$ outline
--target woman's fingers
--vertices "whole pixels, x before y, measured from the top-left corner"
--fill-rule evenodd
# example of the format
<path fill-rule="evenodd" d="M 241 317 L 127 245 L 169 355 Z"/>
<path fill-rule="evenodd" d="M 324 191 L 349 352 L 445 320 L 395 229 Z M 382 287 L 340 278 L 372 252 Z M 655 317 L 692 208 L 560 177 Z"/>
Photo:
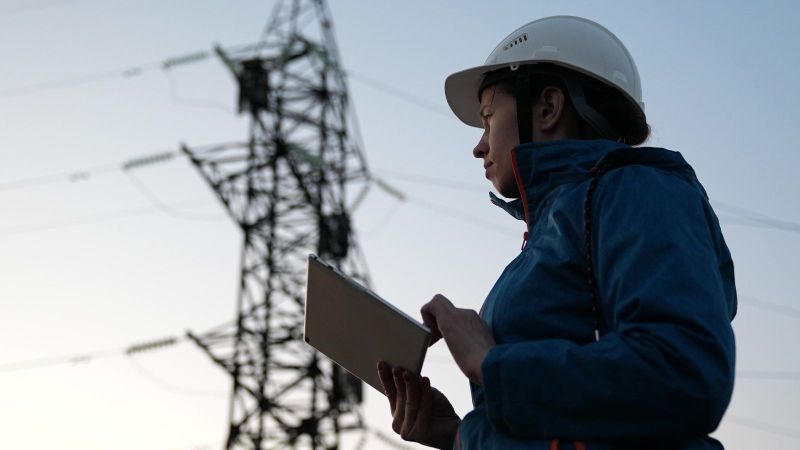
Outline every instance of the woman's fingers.
<path fill-rule="evenodd" d="M 420 405 L 420 398 L 417 377 L 404 370 L 403 376 L 405 395 L 405 412 L 403 425 L 401 429 L 401 437 L 408 440 L 412 438 L 412 432 L 417 421 Z"/>
<path fill-rule="evenodd" d="M 378 368 L 384 388 L 387 392 L 393 389 L 394 395 L 392 429 L 405 440 L 411 441 L 438 448 L 451 448 L 460 420 L 449 402 L 441 393 L 430 386 L 430 380 L 407 371 L 401 367 L 392 367 L 384 363 L 379 363 Z M 385 379 L 391 374 L 391 380 Z"/>
<path fill-rule="evenodd" d="M 378 373 L 386 395 L 389 401 L 390 407 L 390 412 L 394 414 L 396 403 L 397 392 L 391 368 L 388 364 L 383 361 L 379 361 L 377 367 Z"/>
<path fill-rule="evenodd" d="M 403 370 L 399 367 L 394 367 L 392 373 L 396 390 L 396 406 L 394 410 L 392 428 L 396 433 L 401 434 L 405 418 L 405 414 L 406 410 L 405 406 L 406 398 L 406 387 L 402 375 Z"/>
<path fill-rule="evenodd" d="M 418 441 L 426 432 L 432 413 L 432 389 L 428 378 L 417 376 L 400 367 L 392 367 L 383 362 L 378 362 L 378 369 L 382 383 L 389 399 L 393 417 L 392 429 L 405 440 Z"/>
<path fill-rule="evenodd" d="M 419 384 L 419 397 L 420 395 L 419 411 L 416 420 L 417 426 L 423 426 L 430 423 L 432 411 L 432 391 L 430 381 L 427 377 L 421 377 Z"/>
<path fill-rule="evenodd" d="M 424 323 L 431 328 L 432 342 L 440 337 L 444 339 L 449 350 L 455 361 L 464 374 L 475 384 L 482 385 L 482 376 L 481 365 L 487 354 L 496 344 L 486 323 L 480 317 L 478 313 L 472 310 L 457 308 L 444 296 L 437 294 L 432 300 L 423 306 L 421 311 Z"/>

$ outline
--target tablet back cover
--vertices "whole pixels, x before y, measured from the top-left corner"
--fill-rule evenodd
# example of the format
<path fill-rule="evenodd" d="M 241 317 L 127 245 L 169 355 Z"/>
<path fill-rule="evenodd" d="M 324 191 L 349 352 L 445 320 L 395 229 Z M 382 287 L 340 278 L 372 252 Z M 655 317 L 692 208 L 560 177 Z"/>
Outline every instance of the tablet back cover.
<path fill-rule="evenodd" d="M 390 364 L 403 367 L 413 373 L 420 374 L 431 333 L 426 328 L 367 289 L 312 254 L 309 259 L 306 301 L 304 339 L 311 345 L 335 362 L 380 392 L 384 391 L 377 373 L 377 361 L 382 360 Z"/>

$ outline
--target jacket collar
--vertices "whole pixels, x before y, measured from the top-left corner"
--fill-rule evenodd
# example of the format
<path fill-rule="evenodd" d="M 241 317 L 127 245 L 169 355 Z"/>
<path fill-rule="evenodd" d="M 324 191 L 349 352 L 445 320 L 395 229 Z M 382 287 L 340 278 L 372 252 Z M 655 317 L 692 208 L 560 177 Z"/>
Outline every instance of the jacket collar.
<path fill-rule="evenodd" d="M 534 209 L 549 188 L 551 175 L 559 174 L 559 179 L 568 174 L 588 177 L 589 170 L 608 152 L 626 146 L 617 142 L 606 140 L 585 141 L 581 140 L 561 140 L 525 144 L 516 146 L 512 151 L 513 155 L 515 175 L 519 189 L 525 193 L 518 198 L 507 202 L 490 192 L 490 199 L 492 203 L 500 207 L 518 220 L 526 220 L 526 209 Z M 523 198 L 527 204 L 523 204 Z"/>
<path fill-rule="evenodd" d="M 604 161 L 613 158 L 656 166 L 675 171 L 686 177 L 694 178 L 694 172 L 679 153 L 658 148 L 634 148 L 619 142 L 607 140 L 559 140 L 518 145 L 512 151 L 512 157 L 517 183 L 521 193 L 521 198 L 506 202 L 491 192 L 490 200 L 517 219 L 526 221 L 530 226 L 537 207 L 546 194 L 558 185 L 568 182 L 578 182 L 592 178 L 589 170 Z"/>

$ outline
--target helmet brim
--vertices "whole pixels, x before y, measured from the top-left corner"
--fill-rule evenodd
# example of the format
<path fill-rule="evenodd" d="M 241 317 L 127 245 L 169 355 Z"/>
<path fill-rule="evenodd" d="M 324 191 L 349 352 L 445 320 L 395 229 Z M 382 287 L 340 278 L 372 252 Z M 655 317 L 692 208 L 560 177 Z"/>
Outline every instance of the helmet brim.
<path fill-rule="evenodd" d="M 508 62 L 494 65 L 481 65 L 454 73 L 447 77 L 445 81 L 445 94 L 447 102 L 454 114 L 465 124 L 474 127 L 483 128 L 480 113 L 480 101 L 478 95 L 478 90 L 483 79 L 487 73 L 493 70 L 509 66 Z"/>

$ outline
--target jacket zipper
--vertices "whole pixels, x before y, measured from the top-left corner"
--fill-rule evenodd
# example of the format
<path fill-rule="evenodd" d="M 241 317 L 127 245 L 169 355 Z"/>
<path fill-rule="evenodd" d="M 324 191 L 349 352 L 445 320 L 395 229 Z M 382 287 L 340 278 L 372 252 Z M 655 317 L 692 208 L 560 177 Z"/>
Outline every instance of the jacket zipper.
<path fill-rule="evenodd" d="M 520 197 L 523 207 L 525 223 L 526 223 L 526 229 L 523 235 L 523 242 L 521 248 L 523 251 L 528 241 L 529 235 L 528 229 L 530 229 L 528 204 L 524 187 L 518 168 L 516 148 L 511 150 L 512 164 L 512 169 Z"/>

